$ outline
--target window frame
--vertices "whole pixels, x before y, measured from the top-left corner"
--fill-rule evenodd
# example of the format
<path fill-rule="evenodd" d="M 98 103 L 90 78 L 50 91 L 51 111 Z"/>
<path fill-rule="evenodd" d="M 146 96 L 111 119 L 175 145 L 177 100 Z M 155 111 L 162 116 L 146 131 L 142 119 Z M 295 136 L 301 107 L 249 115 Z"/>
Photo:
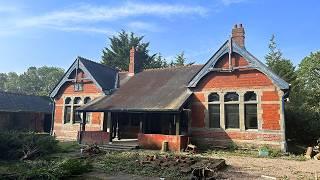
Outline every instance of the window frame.
<path fill-rule="evenodd" d="M 246 91 L 244 94 L 243 104 L 244 112 L 244 126 L 245 130 L 258 130 L 259 128 L 258 111 L 258 96 L 256 92 L 254 91 Z M 247 112 L 246 108 L 247 106 L 245 105 L 256 105 L 256 118 L 257 124 L 256 128 L 247 128 Z M 246 96 L 247 93 L 254 93 L 256 97 L 255 100 L 246 100 L 245 96 Z"/>
<path fill-rule="evenodd" d="M 221 98 L 220 94 L 216 92 L 212 92 L 207 96 L 208 98 L 208 118 L 209 122 L 208 123 L 208 127 L 211 129 L 221 129 L 221 101 L 220 103 Z M 212 113 L 210 113 L 210 106 L 214 105 L 220 107 L 218 108 L 219 112 L 219 119 L 218 121 L 219 127 L 214 127 L 210 125 L 215 124 L 211 121 L 215 121 L 213 120 L 215 119 L 211 120 L 211 117 L 210 119 Z M 218 99 L 216 100 L 210 101 L 210 96 L 212 95 L 217 95 Z M 216 112 L 215 114 L 217 114 Z"/>
<path fill-rule="evenodd" d="M 241 128 L 241 124 L 240 124 L 241 122 L 240 117 L 241 119 L 240 112 L 241 114 L 240 109 L 240 107 L 241 101 L 239 93 L 235 91 L 230 91 L 225 93 L 224 94 L 223 99 L 224 105 L 223 103 L 224 109 L 224 121 L 225 129 L 235 129 L 240 130 Z M 227 110 L 226 106 L 228 105 L 238 105 L 238 127 L 228 127 Z M 234 94 L 236 94 L 238 96 L 237 101 L 225 101 L 226 96 L 231 93 Z"/>

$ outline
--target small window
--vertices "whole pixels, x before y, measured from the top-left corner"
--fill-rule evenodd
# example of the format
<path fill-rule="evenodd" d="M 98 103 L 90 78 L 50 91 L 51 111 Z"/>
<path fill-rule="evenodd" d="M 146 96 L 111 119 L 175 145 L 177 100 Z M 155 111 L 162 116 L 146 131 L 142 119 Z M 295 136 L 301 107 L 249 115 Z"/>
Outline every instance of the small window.
<path fill-rule="evenodd" d="M 81 98 L 80 97 L 76 97 L 74 100 L 74 104 L 76 105 L 80 105 L 82 102 Z"/>
<path fill-rule="evenodd" d="M 225 94 L 224 99 L 225 102 L 235 101 L 239 101 L 239 95 L 235 92 L 229 92 Z"/>
<path fill-rule="evenodd" d="M 70 123 L 71 117 L 71 106 L 65 106 L 64 113 L 64 123 Z"/>
<path fill-rule="evenodd" d="M 219 95 L 216 93 L 211 93 L 208 97 L 208 102 L 218 102 L 219 100 Z"/>
<path fill-rule="evenodd" d="M 225 107 L 225 116 L 226 124 L 226 128 L 239 128 L 239 105 L 237 104 L 226 104 Z"/>
<path fill-rule="evenodd" d="M 91 112 L 87 112 L 86 115 L 86 123 L 90 123 L 92 115 L 92 113 Z M 86 104 L 90 102 L 91 100 L 91 98 L 90 97 L 86 97 L 84 100 L 84 104 Z"/>
<path fill-rule="evenodd" d="M 209 128 L 220 128 L 220 104 L 210 104 L 208 105 L 209 113 Z"/>
<path fill-rule="evenodd" d="M 71 98 L 69 97 L 68 96 L 65 100 L 65 104 L 70 104 L 71 102 Z"/>
<path fill-rule="evenodd" d="M 78 82 L 74 84 L 74 91 L 83 91 L 83 83 L 82 82 L 80 83 Z"/>
<path fill-rule="evenodd" d="M 244 101 L 256 101 L 257 99 L 256 95 L 253 91 L 249 91 L 245 93 L 244 97 Z"/>

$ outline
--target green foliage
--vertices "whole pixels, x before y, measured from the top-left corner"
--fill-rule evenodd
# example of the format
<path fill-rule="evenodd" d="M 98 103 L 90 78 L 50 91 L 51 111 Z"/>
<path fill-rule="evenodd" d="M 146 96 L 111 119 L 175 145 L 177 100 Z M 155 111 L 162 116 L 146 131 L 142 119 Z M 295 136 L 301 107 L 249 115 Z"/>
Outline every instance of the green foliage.
<path fill-rule="evenodd" d="M 288 59 L 283 58 L 282 55 L 281 51 L 277 48 L 277 45 L 275 41 L 275 37 L 276 36 L 272 35 L 269 45 L 269 53 L 265 56 L 266 62 L 266 63 L 269 67 L 274 72 L 284 79 L 286 81 L 289 83 L 293 83 L 294 82 L 296 78 L 295 69 L 292 62 Z"/>
<path fill-rule="evenodd" d="M 88 172 L 92 170 L 92 165 L 88 161 L 80 159 L 76 159 L 64 158 L 65 159 L 60 159 L 53 161 L 36 160 L 34 161 L 26 161 L 18 163 L 8 169 L 10 173 L 10 177 L 13 179 L 21 179 L 25 180 L 29 179 L 50 180 L 56 180 L 65 178 L 81 174 Z M 5 175 L 1 176 L 0 174 L 0 178 L 9 178 Z"/>
<path fill-rule="evenodd" d="M 175 66 L 184 66 L 186 63 L 186 58 L 184 56 L 184 52 L 183 51 L 175 57 L 174 67 Z"/>
<path fill-rule="evenodd" d="M 283 156 L 283 152 L 282 154 L 281 150 L 277 149 L 275 149 L 267 145 L 265 145 L 259 148 L 260 151 L 267 151 L 269 153 L 269 157 L 279 157 Z"/>
<path fill-rule="evenodd" d="M 24 151 L 28 150 L 26 148 L 36 149 L 38 151 L 33 155 L 36 156 L 40 156 L 50 154 L 58 151 L 58 144 L 57 146 L 58 141 L 54 139 L 54 137 L 48 135 L 42 134 L 29 133 L 13 132 L 1 132 L 0 135 L 0 159 L 11 160 L 15 160 L 21 158 L 24 154 L 23 150 Z"/>
<path fill-rule="evenodd" d="M 149 42 L 145 43 L 143 40 L 144 36 L 136 36 L 133 32 L 129 33 L 123 30 L 115 36 L 109 37 L 110 43 L 110 47 L 105 47 L 103 50 L 102 60 L 101 63 L 118 69 L 128 71 L 129 67 L 130 51 L 131 47 L 135 47 L 137 51 L 137 57 L 139 60 L 139 62 L 143 69 L 157 68 L 165 66 L 165 61 L 162 61 L 160 54 L 156 60 L 155 58 L 157 54 L 149 55 Z"/>
<path fill-rule="evenodd" d="M 38 68 L 34 67 L 29 67 L 27 71 L 19 75 L 17 73 L 13 72 L 9 72 L 8 74 L 2 73 L 0 75 L 0 90 L 27 94 L 34 95 L 47 96 L 54 87 L 58 82 L 63 75 L 64 74 L 64 70 L 60 68 L 43 66 L 43 67 Z"/>

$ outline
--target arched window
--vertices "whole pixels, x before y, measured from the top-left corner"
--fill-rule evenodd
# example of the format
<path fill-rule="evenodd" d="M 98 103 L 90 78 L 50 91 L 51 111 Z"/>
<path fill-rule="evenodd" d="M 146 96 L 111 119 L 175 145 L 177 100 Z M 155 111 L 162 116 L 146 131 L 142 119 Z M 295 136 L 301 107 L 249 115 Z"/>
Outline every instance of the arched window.
<path fill-rule="evenodd" d="M 226 128 L 239 128 L 239 95 L 235 92 L 229 92 L 224 95 L 225 108 L 225 122 Z"/>
<path fill-rule="evenodd" d="M 256 129 L 258 128 L 257 113 L 257 99 L 256 95 L 253 91 L 249 91 L 245 93 L 244 98 L 245 117 L 245 128 L 248 129 Z"/>
<path fill-rule="evenodd" d="M 71 117 L 72 106 L 71 102 L 71 98 L 69 97 L 67 97 L 64 101 L 64 123 L 70 123 Z"/>
<path fill-rule="evenodd" d="M 87 112 L 86 115 L 86 123 L 90 123 L 92 114 L 91 112 Z M 91 100 L 91 98 L 90 97 L 86 97 L 84 100 L 84 104 L 86 104 L 90 102 Z"/>
<path fill-rule="evenodd" d="M 219 94 L 215 93 L 210 93 L 208 97 L 208 102 L 209 120 L 209 128 L 220 128 L 220 109 Z"/>
<path fill-rule="evenodd" d="M 78 108 L 82 105 L 82 99 L 80 97 L 76 97 L 74 98 L 73 113 L 73 122 L 76 123 L 80 123 L 82 119 L 81 116 L 82 118 L 82 113 L 75 110 Z"/>

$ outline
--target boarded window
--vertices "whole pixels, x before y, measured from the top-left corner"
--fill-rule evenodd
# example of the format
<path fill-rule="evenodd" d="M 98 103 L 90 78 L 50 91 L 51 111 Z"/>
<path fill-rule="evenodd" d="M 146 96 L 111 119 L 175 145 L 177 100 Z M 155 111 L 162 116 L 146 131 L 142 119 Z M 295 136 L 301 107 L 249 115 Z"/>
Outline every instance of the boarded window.
<path fill-rule="evenodd" d="M 225 107 L 225 116 L 226 124 L 226 128 L 239 128 L 239 105 L 237 104 L 226 104 Z"/>
<path fill-rule="evenodd" d="M 245 104 L 245 125 L 246 129 L 257 129 L 258 125 L 257 120 L 257 104 Z"/>
<path fill-rule="evenodd" d="M 71 117 L 71 106 L 65 106 L 64 113 L 64 123 L 70 123 Z"/>
<path fill-rule="evenodd" d="M 209 127 L 212 128 L 220 128 L 220 104 L 209 104 Z"/>

